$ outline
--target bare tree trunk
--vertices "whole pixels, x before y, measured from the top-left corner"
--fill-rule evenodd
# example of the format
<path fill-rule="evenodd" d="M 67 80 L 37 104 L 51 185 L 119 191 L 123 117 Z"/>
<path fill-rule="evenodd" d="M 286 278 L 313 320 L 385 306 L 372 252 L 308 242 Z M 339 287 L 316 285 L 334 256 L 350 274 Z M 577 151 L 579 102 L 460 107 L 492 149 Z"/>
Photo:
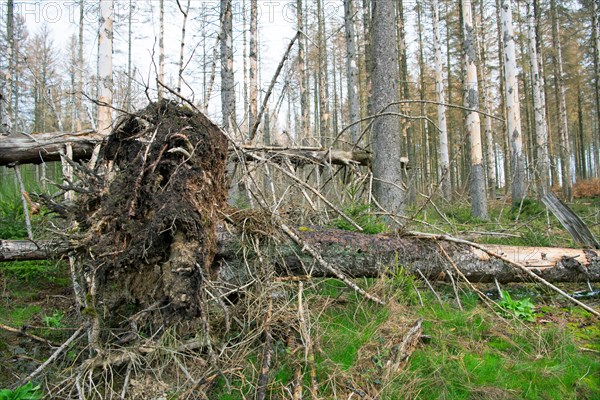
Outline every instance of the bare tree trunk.
<path fill-rule="evenodd" d="M 165 62 L 164 41 L 164 0 L 160 0 L 159 3 L 159 66 L 158 79 L 159 83 L 157 83 L 158 99 L 159 102 L 164 96 L 164 88 L 160 83 L 164 84 L 165 84 L 165 71 L 164 66 Z"/>
<path fill-rule="evenodd" d="M 568 122 L 566 104 L 566 94 L 564 80 L 563 64 L 558 15 L 556 0 L 551 0 L 552 35 L 553 45 L 555 52 L 555 61 L 554 65 L 555 79 L 555 90 L 557 98 L 558 108 L 558 123 L 560 142 L 561 165 L 563 193 L 568 202 L 572 200 L 572 184 L 573 176 L 571 164 L 571 149 L 568 128 Z"/>
<path fill-rule="evenodd" d="M 505 193 L 510 183 L 511 178 L 509 169 L 510 161 L 510 155 L 507 144 L 506 128 L 506 124 L 504 121 L 501 128 L 502 136 L 500 139 L 503 149 L 503 167 L 504 183 Z M 501 8 L 500 0 L 495 0 L 496 4 L 496 23 L 498 39 L 498 50 L 499 70 L 504 72 L 504 55 L 503 57 L 504 40 L 502 35 L 501 14 L 500 10 Z M 501 72 L 499 79 L 500 85 L 500 108 L 505 121 L 507 120 L 506 113 L 505 79 Z"/>
<path fill-rule="evenodd" d="M 491 75 L 487 60 L 488 51 L 486 31 L 484 15 L 484 0 L 479 1 L 480 18 L 481 22 L 478 31 L 480 57 L 482 69 L 481 73 L 482 81 L 482 90 L 484 109 L 486 114 L 484 117 L 484 130 L 486 145 L 486 160 L 487 188 L 491 199 L 495 198 L 496 181 L 494 149 L 493 128 L 491 115 L 492 113 L 492 94 L 490 82 Z"/>
<path fill-rule="evenodd" d="M 233 48 L 232 25 L 232 9 L 231 0 L 221 0 L 220 6 L 221 18 L 221 33 L 220 37 L 221 59 L 221 95 L 222 125 L 225 130 L 229 130 L 232 128 L 230 124 L 235 121 L 236 116 L 235 109 L 235 86 L 233 64 Z"/>
<path fill-rule="evenodd" d="M 126 100 L 125 107 L 126 111 L 131 112 L 132 108 L 132 84 L 133 80 L 132 61 L 132 48 L 133 40 L 132 23 L 133 13 L 134 7 L 133 0 L 129 0 L 128 28 L 128 39 L 127 43 L 128 47 L 127 58 L 127 77 Z"/>
<path fill-rule="evenodd" d="M 465 122 L 466 133 L 469 138 L 471 162 L 471 180 L 470 184 L 471 202 L 471 212 L 473 216 L 484 220 L 488 220 L 487 202 L 485 188 L 485 178 L 483 166 L 482 145 L 481 138 L 479 114 L 475 111 L 479 106 L 479 100 L 476 58 L 476 39 L 473 25 L 471 0 L 461 0 L 463 23 L 463 32 L 464 36 L 463 47 L 463 54 L 465 73 L 465 107 L 474 111 L 468 111 Z"/>
<path fill-rule="evenodd" d="M 15 83 L 13 75 L 15 67 L 14 40 L 14 0 L 8 0 L 7 3 L 6 26 L 7 53 L 8 64 L 8 68 L 5 75 L 7 87 L 8 87 L 6 99 L 6 103 L 8 106 L 6 112 L 8 115 L 8 121 L 9 127 L 14 127 L 16 122 L 13 106 L 13 97 L 15 90 Z"/>
<path fill-rule="evenodd" d="M 354 24 L 354 0 L 344 0 L 345 32 L 347 56 L 346 57 L 347 79 L 349 118 L 349 122 L 352 123 L 360 119 L 360 104 L 358 74 L 359 74 L 356 50 L 356 44 Z M 358 144 L 361 131 L 360 123 L 350 127 L 352 140 L 353 144 Z"/>
<path fill-rule="evenodd" d="M 309 138 L 309 121 L 310 117 L 309 112 L 309 97 L 308 88 L 309 84 L 305 64 L 305 43 L 306 39 L 304 35 L 298 38 L 298 55 L 297 64 L 299 75 L 300 101 L 301 116 L 300 119 L 300 145 Z M 297 0 L 296 6 L 297 10 L 297 30 L 303 32 L 304 28 L 303 17 L 303 5 L 302 0 Z"/>
<path fill-rule="evenodd" d="M 593 176 L 598 177 L 600 176 L 600 148 L 597 147 L 600 145 L 600 26 L 599 5 L 597 0 L 592 0 L 592 34 L 593 44 L 594 66 L 594 90 L 595 94 L 596 116 L 595 146 L 593 153 L 593 157 L 595 169 Z"/>
<path fill-rule="evenodd" d="M 180 47 L 179 64 L 178 77 L 177 92 L 181 94 L 181 89 L 183 80 L 184 62 L 184 58 L 185 40 L 187 20 L 190 7 L 190 0 L 188 0 L 186 6 L 185 11 L 180 4 L 178 0 L 177 3 L 183 16 Z"/>
<path fill-rule="evenodd" d="M 323 2 L 325 0 L 316 0 L 317 6 L 318 42 L 319 43 L 318 54 L 318 62 L 319 66 L 317 72 L 318 76 L 319 98 L 319 136 L 321 141 L 321 145 L 325 147 L 329 144 L 330 130 L 330 117 L 328 93 L 328 69 L 326 45 L 326 33 L 324 17 Z"/>
<path fill-rule="evenodd" d="M 401 97 L 404 99 L 410 99 L 407 51 L 404 11 L 404 0 L 397 0 L 396 21 L 398 41 L 399 74 L 401 87 Z M 414 133 L 411 119 L 405 119 L 401 121 L 401 129 L 402 135 L 405 139 L 405 143 L 403 143 L 407 157 L 414 163 L 416 161 L 414 141 Z M 415 204 L 416 200 L 416 186 L 415 171 L 411 170 L 407 172 L 406 182 L 407 190 L 405 202 L 409 204 Z M 402 108 L 402 112 L 406 115 L 410 115 L 410 106 L 407 102 Z M 379 112 L 379 110 L 373 110 L 373 112 Z"/>
<path fill-rule="evenodd" d="M 516 68 L 517 68 L 513 25 L 512 18 L 512 0 L 502 0 L 501 11 L 501 16 L 503 29 L 504 47 L 504 59 L 505 91 L 507 111 L 507 129 L 510 140 L 511 148 L 511 177 L 512 185 L 511 189 L 513 203 L 518 203 L 526 197 L 526 191 L 525 158 L 523 150 L 520 108 L 519 91 Z"/>
<path fill-rule="evenodd" d="M 398 102 L 399 93 L 398 86 L 398 56 L 396 45 L 397 41 L 396 30 L 388 28 L 395 25 L 395 2 L 387 0 L 374 0 L 373 5 L 372 30 L 372 92 L 370 98 L 371 108 L 376 114 L 383 111 L 392 112 L 398 112 L 398 107 L 390 104 Z M 372 146 L 373 154 L 373 173 L 375 180 L 373 187 L 375 197 L 381 206 L 391 213 L 399 214 L 403 213 L 404 197 L 404 192 L 402 188 L 402 171 L 400 161 L 401 153 L 398 116 L 381 116 L 374 121 L 373 126 Z"/>
<path fill-rule="evenodd" d="M 77 101 L 76 109 L 77 131 L 81 131 L 83 126 L 83 117 L 84 113 L 82 100 L 83 96 L 83 71 L 84 67 L 83 54 L 84 20 L 84 4 L 83 0 L 79 0 L 79 21 L 78 50 L 77 75 L 77 84 L 76 103 Z"/>
<path fill-rule="evenodd" d="M 113 42 L 112 44 L 113 32 L 114 0 L 100 0 L 100 25 L 98 42 L 99 62 L 98 70 L 99 74 L 98 101 L 97 129 L 99 134 L 104 136 L 110 133 L 112 122 L 112 110 L 111 110 L 113 91 L 112 62 L 112 58 Z"/>
<path fill-rule="evenodd" d="M 433 33 L 435 60 L 435 78 L 436 92 L 438 104 L 437 106 L 439 135 L 438 138 L 439 143 L 438 148 L 439 161 L 438 166 L 438 172 L 441 182 L 441 187 L 444 198 L 450 200 L 452 195 L 451 181 L 449 171 L 449 153 L 446 112 L 443 73 L 442 56 L 440 35 L 439 22 L 439 0 L 433 0 Z"/>
<path fill-rule="evenodd" d="M 257 104 L 258 100 L 258 74 L 257 76 L 258 68 L 257 60 L 258 52 L 258 43 L 257 36 L 258 32 L 257 27 L 257 0 L 250 0 L 250 22 L 249 37 L 250 35 L 249 44 L 249 62 L 250 66 L 249 73 L 249 109 L 248 120 L 249 132 L 252 130 L 258 114 Z"/>
<path fill-rule="evenodd" d="M 427 110 L 424 101 L 426 98 L 425 67 L 423 37 L 423 30 L 421 17 L 422 11 L 422 7 L 419 2 L 416 4 L 418 36 L 419 52 L 419 79 L 420 87 L 419 92 L 421 102 L 420 106 L 421 116 L 427 118 Z M 422 143 L 422 168 L 423 174 L 422 179 L 422 187 L 425 188 L 430 187 L 431 183 L 431 164 L 432 162 L 430 154 L 429 133 L 429 122 L 426 118 L 421 121 L 421 129 L 422 133 L 421 137 Z"/>
<path fill-rule="evenodd" d="M 543 96 L 544 84 L 544 78 L 540 71 L 539 66 L 540 62 L 537 51 L 537 44 L 536 29 L 537 21 L 534 14 L 533 0 L 527 0 L 527 13 L 530 63 L 532 76 L 534 119 L 534 127 L 536 138 L 536 169 L 538 192 L 539 198 L 548 192 L 550 186 L 549 175 L 548 133 L 546 111 L 545 97 Z"/>

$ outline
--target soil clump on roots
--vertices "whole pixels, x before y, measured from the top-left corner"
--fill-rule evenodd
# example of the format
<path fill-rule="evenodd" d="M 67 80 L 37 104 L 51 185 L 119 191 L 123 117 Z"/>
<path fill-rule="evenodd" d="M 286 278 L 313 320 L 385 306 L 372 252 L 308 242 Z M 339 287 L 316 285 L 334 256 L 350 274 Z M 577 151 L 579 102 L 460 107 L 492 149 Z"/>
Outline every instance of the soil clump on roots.
<path fill-rule="evenodd" d="M 88 179 L 89 194 L 81 196 L 78 201 L 77 220 L 82 237 L 79 241 L 76 264 L 85 282 L 80 282 L 87 290 L 87 296 L 95 306 L 101 304 L 113 310 L 124 305 L 133 309 L 160 310 L 149 313 L 157 324 L 193 319 L 201 314 L 199 295 L 204 280 L 212 274 L 210 269 L 216 250 L 216 225 L 220 218 L 218 211 L 226 205 L 226 182 L 225 165 L 227 154 L 227 140 L 219 128 L 201 113 L 171 101 L 163 101 L 151 104 L 139 112 L 121 117 L 102 147 L 97 165 L 106 171 L 98 180 Z"/>

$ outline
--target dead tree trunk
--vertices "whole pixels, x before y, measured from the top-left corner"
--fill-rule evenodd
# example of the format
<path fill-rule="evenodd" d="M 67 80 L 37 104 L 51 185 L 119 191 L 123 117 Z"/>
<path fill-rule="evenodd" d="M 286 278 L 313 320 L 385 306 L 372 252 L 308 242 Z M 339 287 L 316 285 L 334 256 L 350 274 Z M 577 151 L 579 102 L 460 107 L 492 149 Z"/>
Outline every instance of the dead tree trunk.
<path fill-rule="evenodd" d="M 60 132 L 52 133 L 45 133 L 30 135 L 13 134 L 9 136 L 0 138 L 0 166 L 5 166 L 17 162 L 21 164 L 29 164 L 27 163 L 39 164 L 44 162 L 57 161 L 61 161 L 60 152 L 64 153 L 65 145 L 71 144 L 73 152 L 73 161 L 86 160 L 90 158 L 95 145 L 101 142 L 102 138 L 92 131 L 86 131 L 75 133 L 64 133 Z"/>
<path fill-rule="evenodd" d="M 472 282 L 494 282 L 494 278 L 501 282 L 531 281 L 530 279 L 515 268 L 478 250 L 465 245 L 421 239 L 416 237 L 393 237 L 382 235 L 370 235 L 333 229 L 313 227 L 302 229 L 299 234 L 303 240 L 321 250 L 324 260 L 339 267 L 347 276 L 360 277 L 378 277 L 403 271 L 410 274 L 417 274 L 419 270 L 431 279 L 447 279 L 449 271 L 453 273 L 452 268 L 439 250 L 438 244 L 449 254 L 464 275 Z M 581 281 L 600 282 L 600 255 L 596 251 L 562 248 L 551 248 L 485 245 L 487 249 L 527 266 L 544 279 L 555 282 L 574 282 Z M 228 282 L 241 284 L 244 280 L 243 273 L 246 269 L 238 253 L 239 245 L 237 235 L 221 228 L 218 234 L 216 257 L 210 268 Z M 33 260 L 58 256 L 74 250 L 65 242 L 14 240 L 0 240 L 0 261 Z M 323 270 L 307 255 L 298 256 L 303 253 L 299 247 L 287 242 L 277 247 L 281 256 L 277 263 L 279 273 L 283 275 L 298 275 L 329 276 L 328 272 Z"/>

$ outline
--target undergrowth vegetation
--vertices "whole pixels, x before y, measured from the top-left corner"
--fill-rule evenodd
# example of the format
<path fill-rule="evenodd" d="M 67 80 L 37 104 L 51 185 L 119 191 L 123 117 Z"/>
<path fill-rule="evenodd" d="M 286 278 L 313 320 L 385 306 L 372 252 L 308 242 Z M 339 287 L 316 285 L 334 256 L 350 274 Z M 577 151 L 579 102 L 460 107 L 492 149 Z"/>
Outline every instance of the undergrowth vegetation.
<path fill-rule="evenodd" d="M 385 306 L 373 305 L 337 279 L 311 279 L 300 285 L 294 281 L 281 283 L 275 297 L 285 312 L 272 322 L 272 345 L 266 399 L 290 399 L 301 381 L 304 396 L 322 399 L 371 398 L 390 399 L 600 399 L 600 330 L 597 319 L 586 311 L 573 306 L 532 284 L 505 285 L 500 295 L 495 285 L 477 285 L 478 289 L 496 300 L 496 304 L 483 301 L 468 286 L 458 285 L 459 299 L 451 285 L 442 282 L 434 285 L 435 293 L 421 280 L 405 273 L 401 265 L 395 265 L 394 274 L 384 279 L 361 279 L 354 282 L 387 301 Z M 48 261 L 0 263 L 0 323 L 60 344 L 81 324 L 73 299 L 68 269 L 64 262 Z M 495 201 L 490 208 L 490 222 L 471 219 L 469 207 L 455 204 L 430 204 L 420 209 L 409 229 L 467 237 L 481 243 L 498 243 L 515 245 L 577 247 L 573 241 L 540 202 L 528 200 L 514 207 L 505 201 Z M 33 370 L 53 352 L 47 345 L 0 329 L 0 390 L 0 399 L 40 399 L 53 375 L 73 367 L 86 348 L 82 343 L 73 344 L 52 366 L 46 379 L 27 383 L 11 391 L 19 379 Z M 227 400 L 254 398 L 264 357 L 263 332 L 258 321 L 250 321 L 254 344 L 248 345 L 234 325 L 229 334 L 230 346 L 246 345 L 249 350 L 232 370 L 216 372 L 205 389 L 207 398 Z M 0 189 L 0 239 L 18 239 L 26 236 L 18 190 Z M 350 201 L 342 208 L 366 233 L 377 234 L 388 230 L 387 220 L 378 215 L 354 193 L 349 192 Z M 578 199 L 570 205 L 596 234 L 600 235 L 600 196 Z M 171 361 L 191 363 L 189 353 L 164 350 L 149 361 L 154 373 L 168 364 L 177 372 L 169 375 L 177 383 L 183 370 Z M 391 370 L 392 362 L 410 328 L 421 321 L 422 333 L 401 368 Z M 127 366 L 119 366 L 110 371 L 114 386 L 120 388 L 128 372 Z M 184 392 L 175 385 L 160 387 L 165 399 L 178 399 Z M 162 333 L 161 343 L 172 348 L 180 344 L 171 331 Z M 50 216 L 36 216 L 33 223 L 40 235 Z M 330 226 L 353 231 L 353 226 L 340 218 L 330 221 Z M 136 381 L 139 398 L 144 398 L 144 389 L 159 382 Z M 299 323 L 299 289 L 304 305 L 303 323 Z M 597 308 L 600 301 L 597 295 L 586 300 Z M 582 290 L 581 285 L 572 285 L 568 291 Z M 208 360 L 209 355 L 203 353 L 197 360 Z"/>

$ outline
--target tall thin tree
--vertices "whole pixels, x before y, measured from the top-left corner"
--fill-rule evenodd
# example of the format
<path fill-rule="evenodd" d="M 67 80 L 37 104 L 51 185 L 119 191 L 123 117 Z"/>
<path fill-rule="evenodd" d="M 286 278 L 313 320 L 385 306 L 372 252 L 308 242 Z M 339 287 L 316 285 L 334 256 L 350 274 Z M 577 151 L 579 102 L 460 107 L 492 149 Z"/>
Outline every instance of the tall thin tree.
<path fill-rule="evenodd" d="M 512 0 L 502 0 L 501 7 L 501 17 L 503 30 L 504 60 L 505 95 L 506 99 L 507 115 L 507 127 L 511 148 L 511 178 L 512 185 L 511 189 L 513 203 L 519 202 L 526 197 L 525 155 L 523 153 L 523 149 L 519 92 L 517 77 L 517 67 L 512 12 Z"/>
<path fill-rule="evenodd" d="M 533 0 L 527 0 L 528 47 L 532 78 L 533 103 L 534 111 L 534 128 L 536 139 L 536 162 L 535 167 L 538 191 L 538 195 L 542 196 L 548 192 L 550 184 L 549 177 L 548 131 L 547 124 L 545 97 L 543 96 L 544 86 L 544 78 L 539 69 L 540 62 L 537 50 L 538 46 L 537 44 L 536 29 L 537 21 L 535 17 Z"/>
<path fill-rule="evenodd" d="M 471 212 L 473 216 L 484 220 L 488 220 L 488 215 L 487 202 L 485 188 L 485 177 L 483 163 L 481 134 L 479 113 L 477 111 L 479 104 L 477 65 L 476 39 L 473 25 L 472 10 L 472 5 L 470 0 L 461 0 L 461 6 L 463 25 L 463 61 L 465 72 L 465 86 L 464 105 L 468 110 L 466 115 L 465 124 L 466 135 L 469 137 L 471 172 L 470 190 L 471 198 Z"/>
<path fill-rule="evenodd" d="M 359 73 L 357 60 L 356 45 L 354 22 L 354 0 L 344 0 L 344 14 L 345 32 L 346 54 L 347 84 L 348 98 L 349 120 L 351 124 L 360 119 L 359 77 Z M 358 144 L 360 133 L 360 124 L 355 124 L 350 129 L 353 144 Z"/>
<path fill-rule="evenodd" d="M 558 117 L 558 128 L 560 139 L 561 169 L 563 194 L 569 202 L 572 198 L 572 185 L 573 176 L 571 162 L 571 147 L 568 126 L 568 122 L 566 102 L 566 90 L 564 80 L 564 74 L 562 50 L 562 45 L 560 36 L 558 12 L 556 0 L 551 0 L 552 40 L 553 41 L 554 55 L 555 95 L 557 99 Z"/>
<path fill-rule="evenodd" d="M 235 86 L 233 64 L 233 43 L 232 20 L 232 0 L 221 0 L 220 6 L 221 20 L 220 48 L 221 54 L 220 60 L 221 64 L 221 103 L 222 125 L 226 131 L 232 128 L 231 124 L 235 122 Z"/>
<path fill-rule="evenodd" d="M 438 153 L 439 157 L 438 168 L 438 172 L 441 182 L 441 187 L 443 195 L 446 199 L 450 199 L 452 194 L 451 181 L 449 174 L 449 153 L 446 112 L 442 57 L 439 23 L 439 0 L 433 0 L 432 5 L 434 54 L 435 62 L 435 87 L 438 104 L 437 107 L 437 119 L 439 132 L 438 137 Z"/>

